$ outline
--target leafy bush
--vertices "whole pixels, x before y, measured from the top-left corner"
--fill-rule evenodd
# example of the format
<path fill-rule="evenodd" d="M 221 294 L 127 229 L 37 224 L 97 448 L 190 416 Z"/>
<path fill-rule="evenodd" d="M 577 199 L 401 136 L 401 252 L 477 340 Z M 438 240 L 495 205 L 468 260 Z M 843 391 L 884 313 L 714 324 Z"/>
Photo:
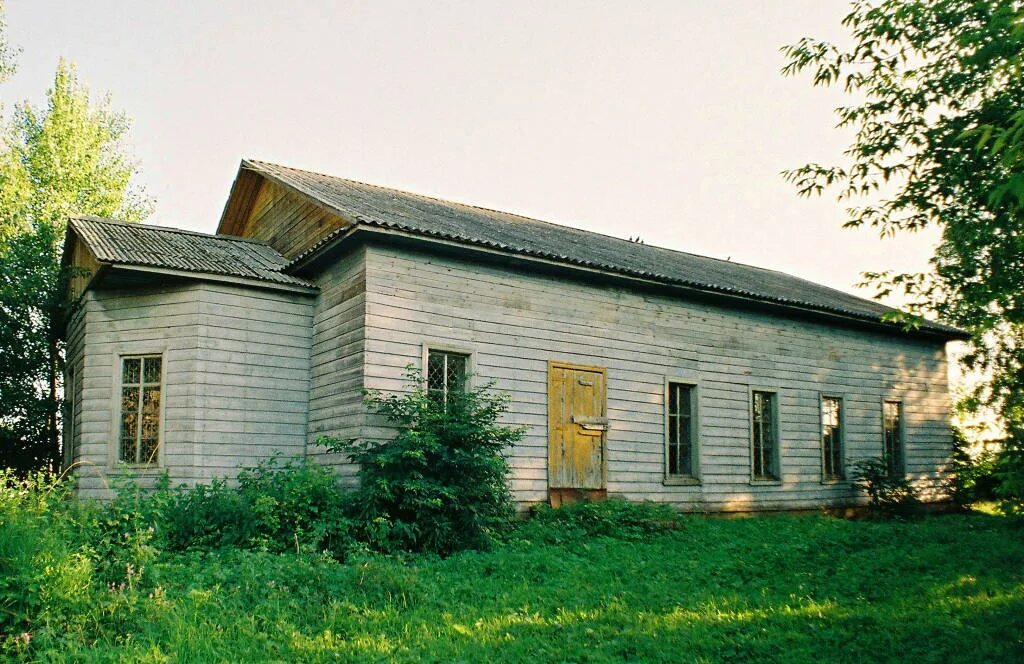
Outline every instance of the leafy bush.
<path fill-rule="evenodd" d="M 134 512 L 138 520 L 154 524 L 167 550 L 208 550 L 230 547 L 256 548 L 276 552 L 301 549 L 328 551 L 341 559 L 352 545 L 350 522 L 345 516 L 346 495 L 332 470 L 309 460 L 282 462 L 276 457 L 239 473 L 236 488 L 223 479 L 215 479 L 211 483 L 167 489 L 166 483 L 150 494 L 128 493 L 125 503 L 136 506 Z"/>
<path fill-rule="evenodd" d="M 876 511 L 906 511 L 917 503 L 916 495 L 913 487 L 907 479 L 901 476 L 896 476 L 890 473 L 890 464 L 885 457 L 864 459 L 854 464 L 854 471 L 852 475 L 856 485 L 860 487 L 869 496 L 871 508 Z"/>
<path fill-rule="evenodd" d="M 1000 501 L 1000 510 L 1008 516 L 1024 517 L 1024 430 L 1012 431 L 1003 448 L 996 457 L 994 474 L 999 483 L 993 492 Z"/>
<path fill-rule="evenodd" d="M 662 503 L 646 502 L 638 503 L 617 499 L 602 501 L 584 501 L 559 507 L 555 509 L 547 505 L 537 505 L 532 508 L 530 520 L 519 528 L 516 534 L 517 538 L 554 544 L 590 537 L 606 537 L 630 541 L 641 541 L 652 535 L 663 532 L 683 529 L 686 518 L 670 505 Z"/>
<path fill-rule="evenodd" d="M 950 491 L 954 501 L 961 506 L 980 501 L 997 500 L 996 490 L 1000 483 L 1000 479 L 997 473 L 999 455 L 995 451 L 984 450 L 977 454 L 971 454 L 966 440 L 960 432 L 956 430 L 956 434 L 950 468 L 951 472 Z"/>
<path fill-rule="evenodd" d="M 502 451 L 522 439 L 523 429 L 497 424 L 497 420 L 507 409 L 507 397 L 492 394 L 488 386 L 468 392 L 450 392 L 445 399 L 429 392 L 419 374 L 411 369 L 407 374 L 413 389 L 403 394 L 367 393 L 366 404 L 399 430 L 391 441 L 320 440 L 331 448 L 345 453 L 359 466 L 360 485 L 353 495 L 353 513 L 360 525 L 361 537 L 375 548 L 385 551 L 426 551 L 445 554 L 462 549 L 487 547 L 495 531 L 508 524 L 514 512 L 506 481 L 508 466 Z"/>

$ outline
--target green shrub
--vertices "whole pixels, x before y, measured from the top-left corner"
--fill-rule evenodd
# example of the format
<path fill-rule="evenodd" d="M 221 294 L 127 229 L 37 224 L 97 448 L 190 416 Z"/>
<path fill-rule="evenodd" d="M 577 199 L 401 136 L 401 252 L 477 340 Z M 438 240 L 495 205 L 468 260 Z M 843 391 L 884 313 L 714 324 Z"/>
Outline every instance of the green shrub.
<path fill-rule="evenodd" d="M 304 546 L 316 551 L 327 551 L 341 558 L 353 544 L 351 521 L 345 516 L 349 499 L 333 470 L 310 460 L 283 462 L 276 457 L 251 469 L 241 472 L 238 477 L 238 492 L 253 513 L 255 529 L 250 541 L 254 544 L 272 551 L 294 550 Z"/>
<path fill-rule="evenodd" d="M 997 499 L 996 490 L 1000 483 L 997 469 L 999 456 L 995 451 L 984 450 L 974 456 L 970 453 L 966 439 L 959 431 L 955 431 L 955 441 L 950 466 L 951 475 L 950 492 L 954 502 L 960 505 L 966 505 L 980 501 L 992 501 Z"/>
<path fill-rule="evenodd" d="M 996 496 L 1000 501 L 1000 510 L 1007 516 L 1024 517 L 1024 430 L 1012 431 L 1003 448 L 998 454 L 994 463 L 994 474 L 998 482 L 994 492 Z"/>
<path fill-rule="evenodd" d="M 603 537 L 632 541 L 641 541 L 654 534 L 683 528 L 686 518 L 670 505 L 651 502 L 629 502 L 618 498 L 604 501 L 583 501 L 554 509 L 547 505 L 539 505 L 532 507 L 530 520 L 521 526 L 516 533 L 516 538 L 555 544 L 582 538 Z"/>
<path fill-rule="evenodd" d="M 327 551 L 340 558 L 352 545 L 350 521 L 345 516 L 346 496 L 333 471 L 309 460 L 281 462 L 278 456 L 238 473 L 237 487 L 232 487 L 223 479 L 215 479 L 210 483 L 155 492 L 139 500 L 141 517 L 153 504 L 154 525 L 162 532 L 168 550 L 209 550 L 227 547 L 256 548 L 276 552 L 301 549 Z"/>
<path fill-rule="evenodd" d="M 868 496 L 870 500 L 870 506 L 874 511 L 901 512 L 910 510 L 917 502 L 916 495 L 913 486 L 905 477 L 890 474 L 890 464 L 885 457 L 860 460 L 854 464 L 854 471 L 852 477 L 856 485 L 862 489 Z"/>
<path fill-rule="evenodd" d="M 425 551 L 445 554 L 462 549 L 487 547 L 496 530 L 508 525 L 514 510 L 506 481 L 508 466 L 502 451 L 522 439 L 523 429 L 499 425 L 496 420 L 507 410 L 507 397 L 492 394 L 488 386 L 468 392 L 449 392 L 445 399 L 429 393 L 419 374 L 411 370 L 407 374 L 413 388 L 407 393 L 386 395 L 373 392 L 367 394 L 367 406 L 399 429 L 395 438 L 384 441 L 354 441 L 320 440 L 336 451 L 345 452 L 359 467 L 360 485 L 352 497 L 353 514 L 359 524 L 361 538 L 375 548 L 385 551 Z"/>

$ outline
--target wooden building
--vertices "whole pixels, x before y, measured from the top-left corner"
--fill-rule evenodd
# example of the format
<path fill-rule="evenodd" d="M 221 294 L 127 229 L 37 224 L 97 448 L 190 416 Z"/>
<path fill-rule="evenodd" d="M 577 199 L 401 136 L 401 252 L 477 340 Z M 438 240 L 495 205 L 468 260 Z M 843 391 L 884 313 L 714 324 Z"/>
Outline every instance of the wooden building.
<path fill-rule="evenodd" d="M 362 389 L 401 390 L 406 366 L 419 366 L 434 389 L 447 390 L 490 382 L 512 397 L 507 422 L 527 426 L 527 436 L 509 452 L 513 495 L 523 505 L 585 492 L 670 502 L 685 510 L 795 509 L 847 504 L 858 498 L 847 477 L 856 460 L 888 454 L 893 472 L 908 475 L 927 499 L 943 499 L 943 473 L 952 445 L 945 345 L 964 333 L 932 321 L 908 332 L 882 319 L 887 307 L 782 273 L 651 246 L 504 213 L 246 159 L 231 189 L 216 235 L 90 218 L 71 220 L 63 260 L 77 269 L 69 291 L 66 462 L 80 464 L 81 494 L 104 496 L 116 476 L 148 478 L 166 470 L 175 484 L 228 475 L 278 452 L 291 457 L 312 456 L 350 477 L 352 467 L 314 445 L 318 436 L 377 437 L 389 434 L 362 405 Z"/>

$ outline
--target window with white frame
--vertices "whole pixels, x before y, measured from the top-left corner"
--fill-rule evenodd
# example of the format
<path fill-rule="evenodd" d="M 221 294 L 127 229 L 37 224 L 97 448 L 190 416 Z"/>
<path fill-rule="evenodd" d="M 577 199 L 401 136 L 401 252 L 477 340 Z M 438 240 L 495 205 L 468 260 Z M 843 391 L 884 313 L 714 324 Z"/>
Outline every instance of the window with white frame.
<path fill-rule="evenodd" d="M 134 465 L 152 465 L 158 463 L 160 436 L 162 364 L 161 355 L 123 356 L 121 362 L 121 405 L 118 461 Z"/>
<path fill-rule="evenodd" d="M 428 393 L 434 396 L 447 405 L 451 393 L 466 392 L 468 384 L 467 380 L 469 372 L 469 354 L 433 349 L 428 349 L 426 379 Z"/>
<path fill-rule="evenodd" d="M 666 474 L 668 478 L 693 478 L 697 476 L 696 404 L 696 385 L 670 381 L 667 385 L 667 394 L 666 409 L 667 425 L 666 429 L 667 437 Z"/>
<path fill-rule="evenodd" d="M 834 396 L 822 396 L 821 401 L 822 466 L 822 478 L 827 481 L 832 480 L 840 480 L 844 478 L 843 446 L 844 442 L 842 399 Z"/>
<path fill-rule="evenodd" d="M 902 401 L 897 400 L 884 400 L 883 405 L 883 452 L 890 477 L 902 477 L 904 473 L 903 411 Z"/>
<path fill-rule="evenodd" d="M 779 480 L 778 446 L 779 442 L 777 416 L 777 394 L 773 392 L 754 390 L 751 394 L 752 469 L 751 474 L 753 480 Z"/>

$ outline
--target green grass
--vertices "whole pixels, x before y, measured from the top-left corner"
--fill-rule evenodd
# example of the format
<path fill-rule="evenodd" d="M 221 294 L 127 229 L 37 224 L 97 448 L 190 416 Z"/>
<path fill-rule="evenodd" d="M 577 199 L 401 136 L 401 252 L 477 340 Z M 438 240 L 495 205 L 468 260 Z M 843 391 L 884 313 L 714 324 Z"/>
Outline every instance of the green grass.
<path fill-rule="evenodd" d="M 729 520 L 689 517 L 659 533 L 627 531 L 628 539 L 605 537 L 551 519 L 530 524 L 493 551 L 461 553 L 446 559 L 357 557 L 344 564 L 319 556 L 228 550 L 212 553 L 159 554 L 137 587 L 104 589 L 117 601 L 105 602 L 100 615 L 82 616 L 89 606 L 49 612 L 33 628 L 31 644 L 11 653 L 32 662 L 238 662 L 242 661 L 523 662 L 817 662 L 821 661 L 1006 662 L 1024 660 L 1024 529 L 1006 519 L 981 515 L 949 515 L 906 521 L 848 521 L 824 517 L 769 517 Z"/>

